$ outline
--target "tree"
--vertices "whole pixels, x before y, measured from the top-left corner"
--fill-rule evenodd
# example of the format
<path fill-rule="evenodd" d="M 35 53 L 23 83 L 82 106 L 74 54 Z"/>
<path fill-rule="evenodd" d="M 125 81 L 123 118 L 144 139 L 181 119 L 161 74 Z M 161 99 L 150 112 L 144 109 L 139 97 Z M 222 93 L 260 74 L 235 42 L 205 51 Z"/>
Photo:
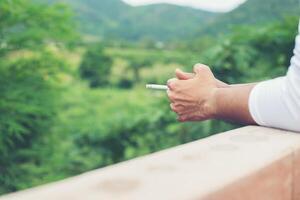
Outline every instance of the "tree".
<path fill-rule="evenodd" d="M 31 147 L 40 138 L 50 131 L 56 116 L 57 110 L 57 104 L 60 99 L 59 75 L 64 72 L 65 64 L 59 59 L 45 50 L 48 44 L 54 44 L 58 46 L 68 46 L 76 36 L 74 33 L 74 26 L 71 13 L 68 8 L 60 4 L 56 4 L 51 6 L 47 6 L 28 0 L 2 0 L 0 3 L 0 114 L 0 189 L 0 193 L 18 190 L 19 188 L 17 180 L 22 178 L 26 172 L 20 170 L 20 165 L 31 160 L 35 163 L 39 158 L 37 153 L 35 157 L 29 157 Z M 20 51 L 25 51 L 30 54 L 23 58 L 12 55 Z"/>
<path fill-rule="evenodd" d="M 99 87 L 101 86 L 105 86 L 109 84 L 109 77 L 111 73 L 112 63 L 112 59 L 104 53 L 104 49 L 102 45 L 100 44 L 90 46 L 84 56 L 79 68 L 80 74 L 80 76 L 84 79 L 88 80 L 91 88 Z"/>
<path fill-rule="evenodd" d="M 69 8 L 62 4 L 55 4 L 51 6 L 43 4 L 35 3 L 30 0 L 0 0 L 0 56 L 8 52 L 11 52 L 16 50 L 29 49 L 34 50 L 45 47 L 45 44 L 51 43 L 58 44 L 72 44 L 77 35 L 74 31 L 75 24 L 72 20 L 72 13 Z"/>
<path fill-rule="evenodd" d="M 222 42 L 214 47 L 208 50 L 203 57 L 204 63 L 209 63 L 212 67 L 217 77 L 227 82 L 232 83 L 254 81 L 256 81 L 273 78 L 284 75 L 289 67 L 290 59 L 293 54 L 293 50 L 295 41 L 295 37 L 297 33 L 298 17 L 288 17 L 282 22 L 273 23 L 263 26 L 241 27 L 237 27 L 233 34 L 222 39 Z"/>
<path fill-rule="evenodd" d="M 136 84 L 137 83 L 140 81 L 140 70 L 143 68 L 150 67 L 153 63 L 153 58 L 147 57 L 149 58 L 138 56 L 130 56 L 127 58 L 129 62 L 129 69 L 131 69 L 133 73 Z"/>

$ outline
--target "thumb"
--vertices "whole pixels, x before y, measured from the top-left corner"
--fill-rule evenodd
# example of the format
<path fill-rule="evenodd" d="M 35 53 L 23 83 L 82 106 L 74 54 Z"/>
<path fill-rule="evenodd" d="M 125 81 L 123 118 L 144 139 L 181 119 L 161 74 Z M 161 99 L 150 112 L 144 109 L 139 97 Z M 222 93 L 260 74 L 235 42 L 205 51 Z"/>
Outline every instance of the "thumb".
<path fill-rule="evenodd" d="M 176 70 L 176 77 L 180 80 L 188 80 L 194 78 L 195 74 L 191 73 L 187 73 L 182 71 L 183 70 L 177 69 Z"/>
<path fill-rule="evenodd" d="M 196 64 L 194 67 L 194 71 L 196 76 L 200 76 L 209 72 L 210 72 L 210 68 L 207 66 L 203 64 Z"/>

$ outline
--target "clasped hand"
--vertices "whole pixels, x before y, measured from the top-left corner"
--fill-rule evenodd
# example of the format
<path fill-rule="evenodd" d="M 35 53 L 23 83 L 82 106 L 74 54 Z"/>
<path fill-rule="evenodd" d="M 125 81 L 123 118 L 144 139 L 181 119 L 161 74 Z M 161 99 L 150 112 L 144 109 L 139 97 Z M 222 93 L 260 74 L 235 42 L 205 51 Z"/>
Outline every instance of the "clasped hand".
<path fill-rule="evenodd" d="M 219 87 L 227 87 L 226 84 L 216 79 L 213 74 L 209 67 L 201 64 L 194 65 L 194 74 L 190 73 L 186 73 L 178 69 L 176 71 L 176 78 L 171 79 L 168 81 L 168 85 L 169 89 L 167 93 L 171 103 L 170 105 L 172 110 L 177 113 L 179 121 L 183 122 L 188 121 L 203 121 L 209 119 L 215 118 L 217 111 L 217 105 L 215 95 Z"/>

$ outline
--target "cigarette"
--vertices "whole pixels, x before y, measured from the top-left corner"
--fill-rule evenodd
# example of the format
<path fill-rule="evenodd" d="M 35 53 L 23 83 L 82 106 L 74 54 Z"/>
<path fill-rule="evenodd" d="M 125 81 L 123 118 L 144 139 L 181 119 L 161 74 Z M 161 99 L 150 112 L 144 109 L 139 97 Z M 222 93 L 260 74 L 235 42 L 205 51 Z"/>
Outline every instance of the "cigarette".
<path fill-rule="evenodd" d="M 168 86 L 164 85 L 149 84 L 147 84 L 146 87 L 147 89 L 162 90 L 168 90 Z"/>

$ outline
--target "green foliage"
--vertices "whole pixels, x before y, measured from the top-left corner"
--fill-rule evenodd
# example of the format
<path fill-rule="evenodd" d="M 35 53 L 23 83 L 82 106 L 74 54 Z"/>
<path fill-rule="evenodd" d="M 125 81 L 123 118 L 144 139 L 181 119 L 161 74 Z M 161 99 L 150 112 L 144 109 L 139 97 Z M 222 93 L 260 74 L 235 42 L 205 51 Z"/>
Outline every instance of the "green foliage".
<path fill-rule="evenodd" d="M 0 132 L 0 193 L 17 190 L 24 183 L 20 180 L 28 171 L 22 169 L 23 163 L 32 162 L 38 164 L 39 155 L 35 153 L 32 157 L 31 148 L 44 134 L 49 134 L 54 123 L 57 112 L 57 106 L 60 100 L 60 90 L 61 76 L 65 70 L 65 64 L 60 60 L 50 53 L 44 50 L 48 44 L 69 44 L 74 36 L 72 28 L 71 16 L 69 11 L 65 6 L 57 5 L 46 7 L 28 0 L 4 0 L 0 2 L 0 61 Z M 17 53 L 24 51 L 24 56 L 18 56 Z"/>
<path fill-rule="evenodd" d="M 72 16 L 70 10 L 65 6 L 61 4 L 56 4 L 52 6 L 47 6 L 37 3 L 33 3 L 29 0 L 2 0 L 0 3 L 0 56 L 7 52 L 22 49 L 36 49 L 43 48 L 48 43 L 58 43 L 71 44 L 77 36 L 73 31 L 74 24 L 71 20 Z"/>
<path fill-rule="evenodd" d="M 168 67 L 169 66 L 178 66 L 176 67 L 190 66 L 199 61 L 200 56 L 191 51 L 184 51 L 184 48 L 180 51 L 170 50 L 146 49 L 136 48 L 113 48 L 106 51 L 110 56 L 115 58 L 115 59 L 124 61 L 126 63 L 117 63 L 118 65 L 117 69 L 118 73 L 113 73 L 113 79 L 119 79 L 117 80 L 112 80 L 113 84 L 118 86 L 122 88 L 130 88 L 134 85 L 141 83 L 152 82 L 160 82 L 163 84 L 169 79 L 175 69 Z"/>
<path fill-rule="evenodd" d="M 97 87 L 104 86 L 108 85 L 109 81 L 110 73 L 111 75 L 112 60 L 109 56 L 105 55 L 104 48 L 99 43 L 98 45 L 94 45 L 88 48 L 87 52 L 84 54 L 83 59 L 80 65 L 79 72 L 80 70 L 80 75 L 83 79 L 87 79 L 90 83 L 90 87 L 94 88 Z"/>
<path fill-rule="evenodd" d="M 64 135 L 60 142 L 56 143 L 56 149 L 59 145 L 72 144 L 69 148 L 59 152 L 64 156 L 64 161 L 60 172 L 68 175 L 72 175 L 111 164 L 156 151 L 204 137 L 210 134 L 212 122 L 183 124 L 176 123 L 175 116 L 169 109 L 169 105 L 164 95 L 160 93 L 150 93 L 142 89 L 128 90 L 111 89 L 91 90 L 83 86 L 78 85 L 74 85 L 65 95 L 65 104 L 69 106 L 60 114 L 59 119 L 61 122 L 56 131 L 58 134 L 63 132 Z M 217 128 L 213 131 L 221 130 Z"/>
<path fill-rule="evenodd" d="M 269 0 L 265 1 L 257 0 L 247 0 L 246 2 L 236 9 L 229 13 L 225 13 L 217 17 L 204 26 L 201 27 L 199 35 L 204 33 L 212 35 L 230 34 L 234 28 L 238 25 L 249 26 L 257 25 L 261 26 L 276 22 L 283 21 L 286 16 L 290 16 L 294 15 L 299 17 L 300 7 L 299 0 Z"/>
<path fill-rule="evenodd" d="M 129 65 L 130 68 L 133 72 L 135 80 L 135 82 L 139 82 L 140 80 L 140 70 L 143 68 L 147 67 L 151 67 L 152 64 L 153 66 L 153 62 L 154 60 L 148 58 L 133 56 L 135 57 L 127 58 L 129 61 L 130 62 Z"/>
<path fill-rule="evenodd" d="M 297 33 L 298 17 L 286 18 L 282 23 L 275 23 L 262 27 L 257 26 L 255 27 L 243 27 L 239 28 L 229 37 L 222 38 L 220 44 L 210 49 L 202 56 L 205 63 L 209 63 L 212 67 L 218 78 L 230 83 L 234 83 L 256 81 L 277 77 L 285 74 L 289 65 L 290 59 L 293 53 L 293 49 L 295 41 L 295 37 Z"/>
<path fill-rule="evenodd" d="M 219 14 L 185 7 L 183 7 L 167 4 L 162 4 L 145 6 L 133 7 L 126 4 L 121 0 L 63 0 L 71 5 L 77 14 L 76 18 L 81 24 L 80 29 L 83 34 L 92 34 L 99 37 L 100 36 L 106 40 L 110 39 L 114 40 L 119 39 L 132 41 L 143 40 L 147 38 L 153 39 L 157 41 L 166 41 L 172 39 L 180 39 L 193 36 L 198 31 L 199 27 Z M 61 2 L 61 0 L 45 0 L 43 1 L 57 2 Z"/>
<path fill-rule="evenodd" d="M 209 35 L 216 35 L 230 33 L 236 25 L 260 25 L 267 24 L 271 22 L 281 21 L 286 15 L 299 15 L 300 9 L 298 0 L 269 0 L 265 1 L 257 0 L 248 0 L 238 8 L 229 13 L 215 13 L 183 7 L 173 5 L 163 4 L 132 7 L 119 0 L 62 0 L 72 6 L 77 14 L 76 18 L 81 24 L 80 29 L 82 33 L 94 35 L 98 37 L 100 36 L 107 41 L 108 39 L 115 40 L 120 40 L 120 39 L 132 41 L 143 40 L 168 41 L 180 41 L 188 39 L 196 40 L 195 36 L 203 37 L 203 33 Z M 43 0 L 53 2 L 61 2 L 61 0 Z M 192 41 L 191 48 L 195 48 Z"/>
<path fill-rule="evenodd" d="M 83 46 L 75 52 L 66 52 L 61 48 L 73 43 L 75 35 L 73 28 L 72 16 L 67 7 L 60 5 L 43 6 L 36 1 L 22 0 L 1 0 L 0 5 L 0 154 L 0 193 L 10 192 L 65 178 L 76 174 L 191 141 L 233 128 L 237 126 L 217 121 L 209 121 L 201 123 L 177 123 L 175 114 L 170 111 L 169 104 L 164 93 L 148 91 L 144 89 L 144 82 L 163 83 L 173 75 L 175 68 L 179 67 L 189 71 L 196 62 L 202 62 L 212 66 L 217 77 L 230 83 L 256 81 L 281 75 L 286 72 L 292 52 L 298 17 L 294 17 L 261 26 L 238 27 L 229 35 L 218 39 L 205 37 L 187 41 L 178 41 L 169 44 L 167 49 L 156 47 L 156 43 L 148 39 L 139 45 L 129 44 L 113 48 L 106 48 L 98 44 L 87 48 Z M 99 12 L 96 6 L 81 14 L 86 15 L 89 11 L 89 16 L 83 20 L 96 18 L 92 23 L 104 22 L 102 27 L 106 35 L 113 32 L 105 32 L 107 25 L 113 30 L 123 30 L 110 36 L 132 39 L 147 36 L 144 22 L 156 21 L 155 26 L 160 27 L 170 19 L 177 23 L 183 15 L 186 26 L 177 26 L 170 32 L 168 23 L 162 30 L 155 29 L 148 34 L 165 40 L 159 36 L 162 32 L 170 34 L 183 27 L 185 28 L 175 36 L 184 34 L 193 23 L 188 17 L 195 14 L 193 9 L 187 14 L 176 15 L 167 12 L 170 7 L 166 5 L 158 8 L 154 6 L 138 8 L 142 10 L 120 20 L 108 20 L 118 16 L 126 5 L 114 0 L 104 1 L 89 0 L 84 2 L 89 9 L 92 5 L 104 5 Z M 117 85 L 122 88 L 132 88 L 127 90 L 117 88 L 103 87 L 92 89 L 76 76 L 79 70 L 81 77 L 89 80 L 92 86 Z M 152 16 L 145 15 L 141 21 L 130 21 L 131 17 L 138 18 L 149 9 Z M 72 1 L 78 10 L 82 9 L 82 1 Z M 71 61 L 72 66 L 67 65 L 61 58 Z M 82 62 L 77 65 L 82 55 L 77 52 L 84 52 Z M 162 21 L 157 20 L 154 16 L 164 16 Z M 139 29 L 127 31 L 136 24 Z M 114 10 L 107 12 L 109 6 L 115 6 Z M 96 26 L 92 26 L 88 31 L 93 30 Z M 99 13 L 104 15 L 97 17 Z"/>
<path fill-rule="evenodd" d="M 58 85 L 59 79 L 59 75 L 64 65 L 61 61 L 44 52 L 42 55 L 31 58 L 21 59 L 9 64 L 0 66 L 1 75 L 0 82 L 0 134 L 0 152 L 1 156 L 0 161 L 0 173 L 4 176 L 0 176 L 0 188 L 5 188 L 11 190 L 16 190 L 14 179 L 16 175 L 15 172 L 16 167 L 11 167 L 35 158 L 28 157 L 19 150 L 30 148 L 40 135 L 45 134 L 51 129 L 57 112 L 57 106 L 59 102 L 59 89 Z"/>

